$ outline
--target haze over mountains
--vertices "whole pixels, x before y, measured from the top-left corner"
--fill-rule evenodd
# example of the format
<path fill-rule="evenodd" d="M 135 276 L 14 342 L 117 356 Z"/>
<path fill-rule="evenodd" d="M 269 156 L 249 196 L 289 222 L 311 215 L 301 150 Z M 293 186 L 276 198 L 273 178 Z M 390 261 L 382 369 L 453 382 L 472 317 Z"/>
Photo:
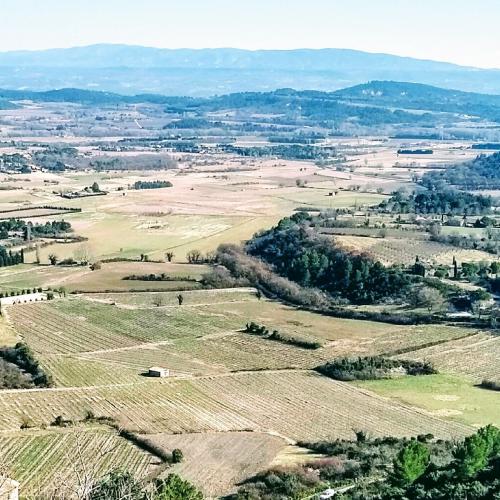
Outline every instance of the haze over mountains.
<path fill-rule="evenodd" d="M 483 93 L 500 94 L 500 69 L 485 70 L 446 63 L 342 49 L 328 49 L 268 50 L 252 51 L 236 49 L 163 49 L 135 46 L 102 44 L 93 46 L 37 51 L 0 52 L 0 88 L 40 90 L 69 87 L 116 92 L 124 94 L 153 93 L 168 95 L 206 96 L 244 91 L 266 91 L 282 88 L 308 89 L 330 91 L 374 80 L 392 80 L 423 83 L 442 87 Z"/>

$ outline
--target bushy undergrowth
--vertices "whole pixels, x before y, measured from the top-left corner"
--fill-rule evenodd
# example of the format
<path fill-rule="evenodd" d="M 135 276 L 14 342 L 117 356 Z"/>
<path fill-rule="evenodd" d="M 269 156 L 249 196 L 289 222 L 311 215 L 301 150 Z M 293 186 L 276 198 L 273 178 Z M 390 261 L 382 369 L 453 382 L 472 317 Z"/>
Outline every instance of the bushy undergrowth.
<path fill-rule="evenodd" d="M 320 373 L 334 379 L 343 381 L 362 380 L 371 380 L 389 378 L 398 375 L 413 375 L 411 376 L 436 374 L 437 372 L 430 362 L 425 362 L 402 360 L 379 357 L 359 357 L 357 358 L 340 358 L 320 366 L 315 369 Z"/>
<path fill-rule="evenodd" d="M 23 343 L 18 343 L 13 347 L 6 347 L 0 348 L 0 358 L 9 363 L 17 367 L 21 374 L 25 373 L 29 375 L 29 380 L 32 386 L 43 387 L 51 387 L 53 383 L 51 376 L 45 372 L 34 357 L 33 353 L 27 345 Z"/>
<path fill-rule="evenodd" d="M 267 500 L 303 498 L 327 488 L 340 489 L 334 498 L 356 500 L 446 500 L 455 499 L 492 500 L 500 497 L 500 429 L 488 425 L 460 442 L 454 441 L 435 440 L 432 435 L 421 435 L 413 439 L 391 437 L 371 439 L 363 432 L 356 432 L 357 441 L 341 440 L 298 444 L 315 452 L 325 455 L 324 459 L 303 465 L 270 469 L 248 480 L 232 498 L 236 500 L 263 499 Z"/>
<path fill-rule="evenodd" d="M 289 336 L 282 334 L 276 330 L 272 330 L 272 334 L 265 326 L 261 326 L 253 322 L 251 322 L 246 324 L 244 331 L 247 333 L 260 336 L 265 339 L 275 341 L 305 349 L 318 349 L 322 347 L 321 343 L 304 339 Z"/>

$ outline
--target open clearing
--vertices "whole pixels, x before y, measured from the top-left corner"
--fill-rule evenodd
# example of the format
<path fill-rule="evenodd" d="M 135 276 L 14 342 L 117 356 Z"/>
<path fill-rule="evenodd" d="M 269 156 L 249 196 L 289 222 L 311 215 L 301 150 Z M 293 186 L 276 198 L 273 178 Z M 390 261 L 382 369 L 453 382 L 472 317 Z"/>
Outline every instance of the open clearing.
<path fill-rule="evenodd" d="M 111 262 L 102 264 L 101 270 L 91 271 L 88 267 L 76 266 L 54 266 L 18 265 L 7 268 L 0 268 L 0 291 L 20 290 L 30 287 L 37 286 L 58 288 L 63 285 L 68 292 L 79 291 L 87 292 L 98 291 L 124 291 L 153 289 L 158 290 L 181 289 L 195 288 L 201 285 L 190 280 L 198 280 L 209 270 L 208 266 L 185 264 L 146 262 Z M 137 275 L 161 274 L 165 273 L 169 281 L 124 280 L 126 276 Z"/>
<path fill-rule="evenodd" d="M 438 417 L 450 419 L 477 427 L 485 426 L 489 424 L 500 425 L 500 414 L 499 410 L 500 396 L 498 392 L 488 390 L 475 386 L 471 378 L 458 375 L 439 374 L 422 377 L 407 377 L 395 379 L 358 382 L 354 385 L 361 388 L 367 389 L 388 398 L 396 399 L 406 404 L 423 408 Z"/>

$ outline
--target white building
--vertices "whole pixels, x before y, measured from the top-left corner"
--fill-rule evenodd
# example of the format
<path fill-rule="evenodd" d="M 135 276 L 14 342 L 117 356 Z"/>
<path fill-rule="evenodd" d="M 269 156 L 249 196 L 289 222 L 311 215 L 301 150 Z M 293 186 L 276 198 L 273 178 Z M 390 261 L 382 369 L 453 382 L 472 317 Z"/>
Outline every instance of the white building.
<path fill-rule="evenodd" d="M 150 367 L 148 371 L 148 375 L 151 377 L 158 377 L 162 378 L 169 377 L 169 369 L 164 368 L 160 367 Z"/>

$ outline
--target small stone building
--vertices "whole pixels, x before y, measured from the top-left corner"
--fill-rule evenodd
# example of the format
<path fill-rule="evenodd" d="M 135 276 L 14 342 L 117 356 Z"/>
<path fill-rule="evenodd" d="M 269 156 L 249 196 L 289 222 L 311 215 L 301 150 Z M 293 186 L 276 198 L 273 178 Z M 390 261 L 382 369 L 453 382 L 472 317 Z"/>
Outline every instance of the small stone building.
<path fill-rule="evenodd" d="M 151 377 L 158 377 L 162 378 L 169 377 L 169 369 L 164 368 L 160 367 L 150 367 L 148 371 L 148 375 Z"/>

